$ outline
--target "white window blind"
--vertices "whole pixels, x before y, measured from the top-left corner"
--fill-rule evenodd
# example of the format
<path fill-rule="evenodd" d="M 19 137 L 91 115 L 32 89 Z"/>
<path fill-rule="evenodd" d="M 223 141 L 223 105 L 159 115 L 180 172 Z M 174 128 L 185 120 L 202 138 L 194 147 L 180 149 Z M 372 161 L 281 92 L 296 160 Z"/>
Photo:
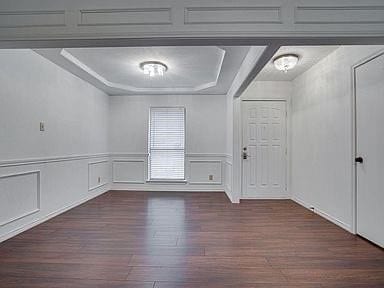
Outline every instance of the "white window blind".
<path fill-rule="evenodd" d="M 184 163 L 185 129 L 185 109 L 182 107 L 153 107 L 150 109 L 149 134 L 149 141 L 148 145 L 149 149 L 149 156 L 148 167 L 150 180 L 184 180 Z"/>

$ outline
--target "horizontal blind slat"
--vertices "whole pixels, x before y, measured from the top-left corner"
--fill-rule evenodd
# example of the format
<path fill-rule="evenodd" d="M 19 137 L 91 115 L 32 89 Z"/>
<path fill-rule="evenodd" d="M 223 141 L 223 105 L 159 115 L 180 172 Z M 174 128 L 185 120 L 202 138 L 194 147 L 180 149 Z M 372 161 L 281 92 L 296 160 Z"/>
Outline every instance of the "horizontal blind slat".
<path fill-rule="evenodd" d="M 184 108 L 178 107 L 158 107 L 150 109 L 149 150 L 149 174 L 151 179 L 184 179 L 184 169 L 185 123 L 185 112 Z"/>

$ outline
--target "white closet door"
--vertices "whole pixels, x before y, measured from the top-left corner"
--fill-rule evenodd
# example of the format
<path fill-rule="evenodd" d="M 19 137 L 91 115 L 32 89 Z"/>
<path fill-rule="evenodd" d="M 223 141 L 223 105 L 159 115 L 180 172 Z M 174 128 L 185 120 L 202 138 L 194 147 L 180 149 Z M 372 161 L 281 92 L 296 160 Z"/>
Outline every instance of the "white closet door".
<path fill-rule="evenodd" d="M 243 177 L 242 184 L 243 198 L 286 198 L 286 106 L 285 101 L 243 101 L 242 108 L 243 122 L 242 120 L 243 134 L 243 157 L 243 169 L 242 173 Z"/>
<path fill-rule="evenodd" d="M 362 158 L 362 163 L 356 162 L 357 188 L 357 233 L 382 247 L 384 246 L 384 55 L 381 55 L 362 65 L 356 68 L 355 72 L 356 86 L 356 118 L 357 156 Z"/>

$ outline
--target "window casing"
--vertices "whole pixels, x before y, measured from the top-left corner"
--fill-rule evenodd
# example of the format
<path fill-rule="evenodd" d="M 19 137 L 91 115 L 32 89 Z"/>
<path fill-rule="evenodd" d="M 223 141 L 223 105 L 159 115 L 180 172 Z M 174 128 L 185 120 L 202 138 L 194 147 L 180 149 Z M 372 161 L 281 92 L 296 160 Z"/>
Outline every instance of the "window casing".
<path fill-rule="evenodd" d="M 148 143 L 148 174 L 149 180 L 166 180 L 170 181 L 185 180 L 185 107 L 151 107 L 150 111 Z"/>

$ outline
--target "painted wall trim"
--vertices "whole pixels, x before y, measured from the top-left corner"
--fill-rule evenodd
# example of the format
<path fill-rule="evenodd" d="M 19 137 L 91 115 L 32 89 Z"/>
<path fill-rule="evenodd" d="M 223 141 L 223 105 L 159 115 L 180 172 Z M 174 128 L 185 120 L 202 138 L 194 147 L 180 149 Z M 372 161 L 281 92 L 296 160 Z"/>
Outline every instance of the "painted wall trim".
<path fill-rule="evenodd" d="M 179 183 L 169 183 L 164 184 L 160 183 L 156 183 L 156 185 L 151 185 L 150 183 L 146 184 L 127 184 L 123 183 L 122 185 L 117 184 L 113 184 L 110 190 L 112 191 L 116 190 L 117 191 L 128 191 L 126 192 L 134 191 L 138 191 L 161 192 L 205 192 L 212 193 L 221 192 L 225 192 L 223 187 L 219 185 L 200 185 L 190 186 L 186 183 L 183 184 Z"/>
<path fill-rule="evenodd" d="M 6 234 L 0 236 L 0 243 L 19 234 L 52 218 L 61 214 L 94 198 L 103 194 L 108 191 L 108 189 L 104 189 L 97 193 L 88 196 L 82 199 L 64 207 L 50 213 L 44 217 L 40 218 L 33 222 L 27 224 L 21 227 L 15 229 L 11 231 Z"/>
<path fill-rule="evenodd" d="M 295 7 L 294 14 L 294 23 L 297 24 L 380 24 L 384 23 L 384 19 L 383 15 L 384 11 L 384 6 L 373 5 L 369 6 L 365 5 L 365 6 L 358 5 L 360 6 L 299 6 Z M 333 17 L 335 12 L 340 16 L 339 18 Z M 369 18 L 368 16 L 361 12 L 370 12 Z M 376 12 L 382 16 L 377 17 Z M 341 15 L 343 12 L 343 16 Z"/>
<path fill-rule="evenodd" d="M 9 45 L 17 46 L 24 45 L 21 40 L 34 40 L 46 45 L 45 40 L 73 39 L 81 40 L 84 46 L 91 39 L 97 40 L 105 39 L 104 45 L 111 45 L 111 38 L 116 36 L 114 43 L 123 43 L 122 39 L 132 39 L 124 43 L 133 43 L 139 38 L 146 38 L 154 43 L 145 46 L 157 45 L 164 38 L 177 38 L 185 43 L 186 38 L 209 40 L 216 38 L 228 38 L 237 42 L 236 38 L 243 37 L 248 41 L 253 37 L 263 39 L 264 43 L 289 37 L 300 38 L 324 37 L 325 39 L 355 37 L 384 37 L 384 32 L 382 28 L 384 6 L 381 0 L 367 0 L 299 1 L 295 0 L 263 1 L 228 1 L 206 0 L 194 5 L 191 0 L 165 1 L 142 0 L 138 1 L 104 1 L 104 2 L 88 0 L 67 1 L 49 0 L 49 7 L 52 12 L 59 12 L 56 17 L 44 11 L 44 6 L 40 0 L 30 0 L 28 1 L 1 1 L 0 8 L 5 13 L 27 13 L 33 11 L 42 15 L 27 15 L 27 19 L 21 15 L 6 16 L 2 23 L 6 26 L 0 29 L 0 42 L 7 41 Z M 75 47 L 69 43 L 63 45 L 55 43 L 59 46 Z M 65 15 L 60 14 L 64 9 Z"/>
<path fill-rule="evenodd" d="M 9 28 L 30 28 L 53 27 L 66 27 L 65 10 L 36 10 L 32 11 L 28 10 L 16 10 L 14 11 L 0 11 L 0 18 L 4 18 L 0 22 L 0 29 Z"/>
<path fill-rule="evenodd" d="M 109 163 L 109 159 L 107 160 L 103 160 L 91 162 L 88 163 L 88 191 L 92 191 L 96 189 L 104 186 L 109 184 L 109 182 L 103 182 L 95 186 L 91 187 L 90 184 L 90 167 L 93 165 L 103 163 Z"/>
<path fill-rule="evenodd" d="M 109 157 L 109 153 L 99 153 L 97 154 L 85 154 L 79 155 L 57 156 L 52 157 L 30 158 L 22 159 L 6 160 L 0 161 L 0 167 L 9 167 L 16 166 L 29 165 L 42 164 L 56 162 L 72 161 L 76 160 L 80 160 L 98 158 Z"/>
<path fill-rule="evenodd" d="M 167 8 L 161 7 L 157 8 L 153 7 L 154 8 L 132 8 L 110 9 L 80 9 L 79 12 L 78 26 L 114 26 L 123 25 L 121 26 L 130 25 L 167 25 L 172 24 L 172 8 Z M 157 16 L 158 19 L 155 21 L 151 21 L 151 18 L 157 18 L 153 16 Z M 140 13 L 142 17 L 137 17 Z M 128 16 L 136 16 L 136 18 L 130 17 Z M 125 17 L 116 17 L 120 15 Z M 96 16 L 101 16 L 103 17 L 95 17 Z"/>
<path fill-rule="evenodd" d="M 35 171 L 31 171 L 16 173 L 8 174 L 4 175 L 0 175 L 0 180 L 2 179 L 21 176 L 36 174 L 37 178 L 37 196 L 36 194 L 37 200 L 37 207 L 31 211 L 22 214 L 12 218 L 10 220 L 0 223 L 0 227 L 4 226 L 8 224 L 36 213 L 40 211 L 41 205 L 41 177 L 40 173 L 41 174 L 40 170 L 33 170 Z"/>
<path fill-rule="evenodd" d="M 184 24 L 188 25 L 193 24 L 207 24 L 211 25 L 226 24 L 281 24 L 283 23 L 281 15 L 281 6 L 226 6 L 224 7 L 186 7 L 184 14 Z M 226 16 L 229 13 L 234 13 L 232 19 Z M 244 13 L 248 14 L 253 13 L 251 18 L 249 14 L 245 20 Z M 271 13 L 274 15 L 268 15 L 271 17 L 265 17 L 267 13 Z M 266 19 L 262 19 L 263 16 Z"/>
<path fill-rule="evenodd" d="M 145 184 L 146 182 L 145 176 L 146 174 L 146 169 L 145 160 L 141 159 L 113 159 L 112 162 L 112 183 L 117 183 L 136 184 Z M 115 174 L 114 163 L 143 163 L 143 174 L 144 178 L 141 180 L 115 180 Z"/>
<path fill-rule="evenodd" d="M 223 166 L 223 161 L 219 160 L 216 160 L 208 159 L 206 160 L 189 160 L 189 171 L 191 171 L 191 164 L 196 163 L 216 163 L 220 164 L 220 181 L 192 181 L 189 179 L 188 183 L 192 185 L 222 185 L 223 183 L 223 172 L 222 174 Z M 190 174 L 189 176 L 191 176 Z"/>
<path fill-rule="evenodd" d="M 128 157 L 126 158 L 133 157 L 133 158 L 140 157 L 148 157 L 149 155 L 148 153 L 132 152 L 111 152 L 110 155 L 112 157 Z M 227 154 L 223 153 L 185 153 L 185 157 L 187 158 L 189 157 L 193 158 L 192 157 L 198 158 L 196 157 L 213 157 L 211 158 L 218 157 L 223 157 L 221 158 L 227 157 Z"/>
<path fill-rule="evenodd" d="M 329 221 L 333 223 L 351 233 L 353 233 L 351 225 L 348 224 L 342 221 L 323 211 L 311 205 L 296 197 L 292 197 L 291 200 L 292 200 L 298 204 L 319 215 Z M 312 206 L 314 209 L 313 211 L 311 208 Z"/>

